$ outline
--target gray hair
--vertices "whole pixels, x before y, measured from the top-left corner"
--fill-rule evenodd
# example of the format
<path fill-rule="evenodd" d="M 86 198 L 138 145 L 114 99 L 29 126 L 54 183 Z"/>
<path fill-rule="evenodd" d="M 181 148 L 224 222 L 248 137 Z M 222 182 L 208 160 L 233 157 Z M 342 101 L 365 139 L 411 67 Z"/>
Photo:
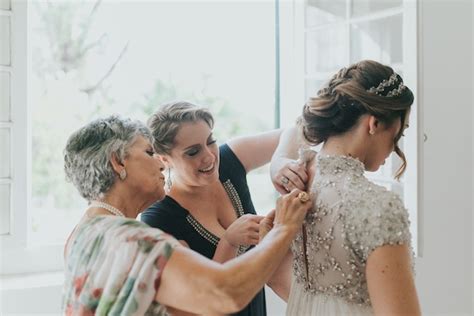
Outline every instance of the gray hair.
<path fill-rule="evenodd" d="M 175 138 L 182 124 L 186 122 L 196 122 L 202 120 L 212 129 L 214 125 L 214 120 L 212 114 L 207 109 L 185 101 L 178 101 L 176 102 L 168 103 L 161 106 L 160 109 L 151 116 L 148 121 L 148 127 L 151 129 L 154 140 L 154 148 L 158 154 L 170 154 L 173 147 Z"/>
<path fill-rule="evenodd" d="M 121 162 L 127 157 L 127 152 L 129 148 L 135 141 L 138 136 L 143 136 L 153 144 L 153 138 L 148 128 L 142 122 L 124 118 L 114 115 L 105 118 L 101 118 L 93 121 L 78 130 L 71 135 L 68 140 L 64 152 L 64 166 L 67 180 L 73 183 L 83 197 L 89 201 L 100 198 L 103 194 L 107 192 L 114 183 L 117 177 L 109 161 L 114 153 Z"/>

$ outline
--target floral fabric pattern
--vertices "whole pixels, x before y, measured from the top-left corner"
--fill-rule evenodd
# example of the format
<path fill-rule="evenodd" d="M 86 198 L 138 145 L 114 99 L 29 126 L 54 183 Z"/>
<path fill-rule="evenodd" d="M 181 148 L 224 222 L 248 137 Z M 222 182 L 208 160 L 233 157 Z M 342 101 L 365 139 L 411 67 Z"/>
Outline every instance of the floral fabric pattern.
<path fill-rule="evenodd" d="M 78 226 L 72 235 L 65 256 L 65 280 L 63 296 L 63 312 L 67 315 L 166 315 L 166 308 L 153 300 L 159 287 L 161 274 L 166 263 L 170 257 L 174 247 L 179 244 L 175 239 L 160 230 L 152 228 L 138 221 L 114 216 L 97 216 Z"/>

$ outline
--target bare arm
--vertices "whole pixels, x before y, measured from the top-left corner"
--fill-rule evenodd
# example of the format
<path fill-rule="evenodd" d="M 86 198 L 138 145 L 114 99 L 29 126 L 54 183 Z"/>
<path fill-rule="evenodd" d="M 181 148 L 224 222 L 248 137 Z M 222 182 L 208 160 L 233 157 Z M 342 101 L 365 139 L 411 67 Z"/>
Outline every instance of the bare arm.
<path fill-rule="evenodd" d="M 258 292 L 276 269 L 286 253 L 294 233 L 282 227 L 273 229 L 263 241 L 254 249 L 233 260 L 229 261 L 222 265 L 218 263 L 211 261 L 187 248 L 183 247 L 176 248 L 164 269 L 161 278 L 161 283 L 156 296 L 157 301 L 165 305 L 191 312 L 200 314 L 229 313 L 235 312 L 243 308 Z"/>
<path fill-rule="evenodd" d="M 230 244 L 225 238 L 221 238 L 217 246 L 216 245 L 216 250 L 212 259 L 214 261 L 221 263 L 223 263 L 236 257 L 237 251 L 238 251 L 238 247 L 236 247 Z"/>
<path fill-rule="evenodd" d="M 250 136 L 248 136 L 235 138 L 228 141 L 228 145 L 239 159 L 247 172 L 264 165 L 269 162 L 278 144 L 282 130 L 279 129 Z"/>
<path fill-rule="evenodd" d="M 298 131 L 297 127 L 291 127 L 284 130 L 281 135 L 279 143 L 271 159 L 270 171 L 270 175 L 275 188 L 279 193 L 284 194 L 293 188 L 297 188 L 301 190 L 305 189 L 308 178 L 308 175 L 304 165 L 297 163 L 298 155 L 298 148 L 304 143 Z M 283 177 L 288 178 L 289 182 L 286 185 L 281 181 Z"/>
<path fill-rule="evenodd" d="M 282 157 L 295 160 L 298 158 L 298 149 L 302 143 L 301 137 L 299 136 L 298 129 L 296 126 L 285 128 L 281 134 L 279 143 L 273 154 L 272 160 L 275 158 Z"/>
<path fill-rule="evenodd" d="M 288 251 L 284 258 L 277 269 L 273 274 L 267 284 L 278 296 L 286 302 L 288 301 L 289 295 L 291 288 L 292 267 L 293 257 L 291 250 Z M 259 232 L 260 240 L 263 240 L 267 233 L 272 230 L 275 214 L 275 210 L 272 210 L 260 222 L 259 226 Z"/>
<path fill-rule="evenodd" d="M 286 302 L 288 302 L 289 295 L 291 288 L 292 268 L 293 256 L 291 251 L 288 251 L 284 258 L 277 269 L 273 274 L 267 284 L 280 298 Z"/>
<path fill-rule="evenodd" d="M 367 262 L 366 271 L 369 294 L 373 307 L 375 315 L 421 315 L 421 313 L 411 269 L 411 261 L 409 249 L 406 245 L 401 245 L 393 246 L 387 245 L 376 249 L 369 256 Z"/>
<path fill-rule="evenodd" d="M 301 202 L 297 196 L 302 191 L 294 190 L 289 194 L 277 200 L 277 209 L 275 215 L 275 226 L 256 247 L 239 257 L 229 261 L 222 265 L 212 261 L 184 247 L 177 247 L 165 267 L 161 277 L 161 284 L 156 295 L 156 300 L 164 305 L 196 313 L 206 314 L 235 312 L 243 308 L 255 295 L 269 279 L 287 253 L 289 246 L 311 205 L 311 201 Z"/>

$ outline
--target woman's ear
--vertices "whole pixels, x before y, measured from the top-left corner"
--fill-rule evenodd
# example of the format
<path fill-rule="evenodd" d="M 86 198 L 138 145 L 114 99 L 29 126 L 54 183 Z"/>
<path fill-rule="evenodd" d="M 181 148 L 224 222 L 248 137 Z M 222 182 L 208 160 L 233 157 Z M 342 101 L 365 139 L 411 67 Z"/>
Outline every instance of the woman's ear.
<path fill-rule="evenodd" d="M 167 169 L 171 168 L 172 166 L 171 160 L 169 156 L 167 155 L 158 155 L 159 159 L 161 159 L 161 160 Z"/>
<path fill-rule="evenodd" d="M 110 160 L 112 167 L 117 174 L 123 173 L 123 171 L 121 171 L 125 169 L 125 167 L 123 163 L 118 157 L 116 153 L 113 153 Z"/>
<path fill-rule="evenodd" d="M 370 116 L 368 122 L 368 131 L 370 135 L 374 135 L 380 128 L 381 123 L 380 122 L 375 116 L 371 115 Z"/>

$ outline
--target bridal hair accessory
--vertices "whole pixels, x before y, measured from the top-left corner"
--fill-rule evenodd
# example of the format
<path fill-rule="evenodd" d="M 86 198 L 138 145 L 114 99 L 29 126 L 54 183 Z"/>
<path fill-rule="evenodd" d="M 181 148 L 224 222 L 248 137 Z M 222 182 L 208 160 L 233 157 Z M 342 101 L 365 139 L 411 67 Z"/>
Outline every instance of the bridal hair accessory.
<path fill-rule="evenodd" d="M 92 203 L 91 201 L 90 207 L 99 207 L 105 209 L 116 216 L 125 217 L 125 215 L 121 211 L 107 203 L 99 201 L 93 201 Z"/>
<path fill-rule="evenodd" d="M 371 93 L 375 93 L 376 95 L 383 96 L 381 93 L 388 87 L 393 85 L 397 80 L 397 75 L 395 72 L 388 78 L 390 79 L 385 79 L 376 87 L 374 86 L 368 89 L 367 91 Z M 397 88 L 395 88 L 387 93 L 385 97 L 390 97 L 399 96 L 406 87 L 403 83 L 401 80 Z"/>
<path fill-rule="evenodd" d="M 122 169 L 119 174 L 119 176 L 122 181 L 126 179 L 127 175 L 127 174 L 125 169 Z"/>
<path fill-rule="evenodd" d="M 301 203 L 307 203 L 305 202 L 309 201 L 309 197 L 308 193 L 304 192 L 300 192 L 297 196 Z"/>

